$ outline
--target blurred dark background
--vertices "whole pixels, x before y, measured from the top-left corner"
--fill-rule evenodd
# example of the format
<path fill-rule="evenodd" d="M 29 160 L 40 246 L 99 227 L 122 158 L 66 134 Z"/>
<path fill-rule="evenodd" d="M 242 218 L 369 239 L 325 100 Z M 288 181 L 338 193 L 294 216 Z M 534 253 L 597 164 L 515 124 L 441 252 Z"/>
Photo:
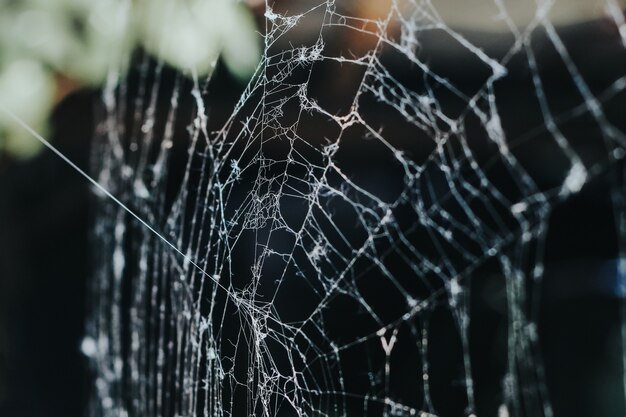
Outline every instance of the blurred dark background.
<path fill-rule="evenodd" d="M 0 165 L 0 335 L 0 416 L 78 416 L 84 414 L 87 395 L 91 382 L 87 373 L 86 362 L 79 349 L 84 332 L 86 287 L 88 272 L 88 188 L 85 182 L 73 169 L 49 152 L 43 152 L 33 159 L 20 163 L 4 159 Z M 94 94 L 88 91 L 75 94 L 58 105 L 52 117 L 55 133 L 52 143 L 80 166 L 86 168 L 89 154 L 89 139 L 92 135 L 92 113 Z"/>

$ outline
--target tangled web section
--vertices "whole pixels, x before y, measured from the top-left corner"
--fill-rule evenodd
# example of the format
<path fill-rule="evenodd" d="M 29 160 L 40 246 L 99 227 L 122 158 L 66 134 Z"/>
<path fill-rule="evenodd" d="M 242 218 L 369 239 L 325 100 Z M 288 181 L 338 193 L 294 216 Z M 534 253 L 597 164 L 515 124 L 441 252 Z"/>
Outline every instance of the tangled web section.
<path fill-rule="evenodd" d="M 625 133 L 607 109 L 624 95 L 626 74 L 615 71 L 597 82 L 573 50 L 566 34 L 550 22 L 551 1 L 532 2 L 533 18 L 523 27 L 513 20 L 504 0 L 489 2 L 493 14 L 484 18 L 505 28 L 494 43 L 492 37 L 452 28 L 431 0 L 392 0 L 374 14 L 359 13 L 355 2 L 315 1 L 265 5 L 262 59 L 248 84 L 242 87 L 217 63 L 212 77 L 200 77 L 191 69 L 180 73 L 144 53 L 128 68 L 113 68 L 104 92 L 94 144 L 93 173 L 95 179 L 179 250 L 179 254 L 107 197 L 98 198 L 93 234 L 94 260 L 88 337 L 96 380 L 92 407 L 94 415 L 111 416 L 466 416 L 486 414 L 552 416 L 537 328 L 548 222 L 553 209 L 598 177 L 618 172 L 626 143 Z M 616 179 L 613 189 L 617 234 L 624 236 L 623 189 Z M 583 144 L 566 126 L 579 121 L 590 127 Z M 607 1 L 614 30 L 625 26 L 615 2 Z M 621 42 L 618 29 L 613 31 L 612 42 Z M 488 300 L 483 297 L 486 288 L 495 288 Z M 176 7 L 185 7 L 185 0 L 171 0 Z"/>

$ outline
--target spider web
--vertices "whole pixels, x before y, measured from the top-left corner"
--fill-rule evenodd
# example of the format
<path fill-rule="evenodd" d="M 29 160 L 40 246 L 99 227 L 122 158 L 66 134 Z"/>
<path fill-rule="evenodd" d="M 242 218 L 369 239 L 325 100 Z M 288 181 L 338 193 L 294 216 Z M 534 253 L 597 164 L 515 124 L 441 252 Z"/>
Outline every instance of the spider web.
<path fill-rule="evenodd" d="M 554 206 L 618 163 L 624 155 L 625 135 L 605 113 L 605 106 L 626 88 L 626 76 L 618 74 L 599 90 L 593 90 L 549 17 L 553 2 L 537 1 L 533 20 L 521 29 L 510 17 L 504 0 L 493 1 L 494 18 L 508 29 L 505 45 L 491 55 L 484 38 L 451 28 L 439 14 L 436 1 L 394 0 L 380 17 L 361 17 L 331 0 L 293 3 L 289 11 L 266 4 L 263 57 L 251 80 L 229 108 L 213 83 L 190 72 L 175 75 L 162 63 L 144 55 L 136 67 L 112 71 L 104 95 L 94 154 L 94 178 L 154 229 L 148 229 L 105 196 L 98 200 L 94 234 L 94 270 L 91 313 L 86 344 L 96 373 L 94 414 L 109 416 L 370 416 L 471 415 L 476 413 L 475 348 L 472 288 L 485 276 L 494 276 L 504 292 L 505 339 L 499 356 L 504 364 L 498 377 L 499 415 L 552 415 L 537 337 L 538 306 L 543 272 L 542 256 L 549 216 Z M 525 127 L 524 134 L 510 135 L 506 128 L 516 98 L 502 93 L 499 85 L 519 82 L 538 124 Z M 562 128 L 565 121 L 584 119 L 596 129 L 591 157 Z M 551 89 L 542 75 L 540 45 L 563 69 L 565 90 Z M 449 69 L 438 48 L 460 57 L 457 62 L 473 74 L 470 82 Z M 624 21 L 616 3 L 608 1 L 610 15 L 623 35 Z M 535 160 L 552 165 L 559 174 L 546 179 Z M 616 213 L 621 213 L 622 190 L 615 188 Z M 314 28 L 315 36 L 303 37 L 299 28 Z M 357 39 L 346 47 L 334 39 Z M 570 97 L 557 104 L 555 93 Z"/>

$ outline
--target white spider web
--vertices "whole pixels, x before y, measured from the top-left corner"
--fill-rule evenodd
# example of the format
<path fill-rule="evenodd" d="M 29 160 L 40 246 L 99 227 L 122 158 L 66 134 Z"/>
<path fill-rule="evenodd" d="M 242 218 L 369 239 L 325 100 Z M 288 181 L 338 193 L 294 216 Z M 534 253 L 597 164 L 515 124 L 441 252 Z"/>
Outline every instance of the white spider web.
<path fill-rule="evenodd" d="M 93 307 L 88 329 L 97 380 L 93 409 L 104 416 L 243 416 L 472 415 L 476 412 L 472 346 L 471 282 L 485 273 L 497 274 L 506 293 L 505 369 L 500 378 L 501 415 L 552 415 L 537 337 L 537 307 L 543 271 L 543 248 L 550 210 L 624 157 L 625 134 L 605 115 L 604 105 L 626 88 L 626 74 L 619 74 L 599 92 L 591 89 L 548 16 L 552 2 L 537 1 L 533 20 L 521 29 L 511 20 L 504 1 L 495 0 L 494 8 L 509 31 L 507 47 L 492 57 L 478 40 L 454 30 L 438 14 L 436 1 L 394 0 L 382 18 L 351 17 L 331 0 L 293 3 L 291 12 L 267 6 L 263 57 L 252 79 L 225 118 L 219 115 L 220 98 L 212 99 L 212 82 L 176 75 L 172 86 L 162 81 L 166 67 L 145 57 L 135 73 L 137 87 L 113 71 L 104 94 L 104 108 L 95 143 L 94 178 L 155 230 L 136 222 L 125 209 L 106 198 L 99 200 L 94 235 Z M 511 137 L 503 126 L 504 110 L 515 99 L 500 95 L 499 85 L 512 77 L 524 79 L 544 136 L 529 134 Z M 540 68 L 536 37 L 552 52 L 569 78 L 567 107 L 556 110 Z M 587 117 L 596 128 L 595 149 L 601 149 L 588 158 L 561 127 L 564 121 Z M 448 76 L 435 53 L 440 37 L 475 75 L 471 83 Z M 544 181 L 528 154 L 540 146 L 551 150 L 545 158 L 561 175 Z M 358 37 L 360 48 L 341 47 L 332 41 L 342 35 Z M 617 26 L 625 27 L 614 2 L 606 2 Z M 300 27 L 316 27 L 314 38 L 301 37 Z M 515 60 L 524 62 L 527 71 L 511 75 Z"/>

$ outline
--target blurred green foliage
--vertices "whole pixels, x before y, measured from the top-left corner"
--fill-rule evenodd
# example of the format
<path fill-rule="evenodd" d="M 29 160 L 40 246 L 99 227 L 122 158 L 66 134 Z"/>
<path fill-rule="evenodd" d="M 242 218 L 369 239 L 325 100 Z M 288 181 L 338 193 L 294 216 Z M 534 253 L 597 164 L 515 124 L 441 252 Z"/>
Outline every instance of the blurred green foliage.
<path fill-rule="evenodd" d="M 24 120 L 32 127 L 45 135 L 47 130 L 46 123 L 53 105 L 66 93 L 67 86 L 100 85 L 110 71 L 123 71 L 133 49 L 141 47 L 176 68 L 202 76 L 210 72 L 217 57 L 221 53 L 227 66 L 233 74 L 242 79 L 249 77 L 259 61 L 260 47 L 252 16 L 244 6 L 232 0 L 6 0 L 0 4 L 0 102 Z M 36 153 L 41 146 L 0 111 L 0 150 L 19 158 L 26 158 Z"/>

